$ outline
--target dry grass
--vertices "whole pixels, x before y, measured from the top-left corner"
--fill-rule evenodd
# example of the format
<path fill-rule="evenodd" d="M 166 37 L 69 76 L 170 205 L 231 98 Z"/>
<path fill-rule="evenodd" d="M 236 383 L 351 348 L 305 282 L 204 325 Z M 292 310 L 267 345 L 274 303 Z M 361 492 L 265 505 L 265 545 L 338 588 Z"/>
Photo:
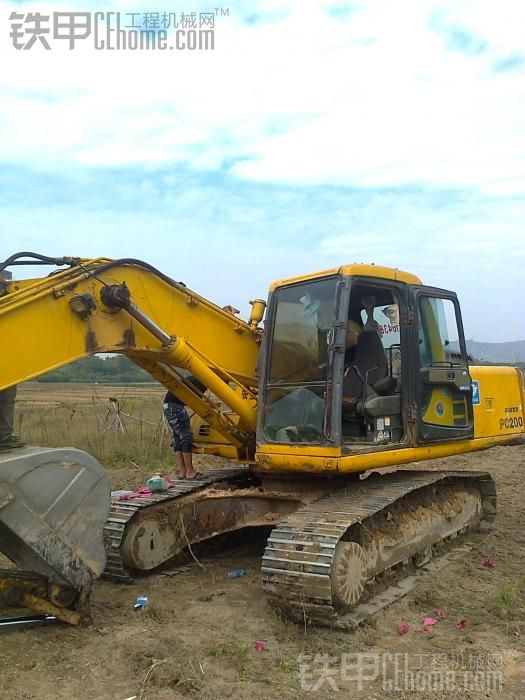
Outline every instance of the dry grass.
<path fill-rule="evenodd" d="M 162 399 L 165 389 L 154 385 L 126 387 L 119 386 L 48 384 L 29 383 L 19 387 L 17 402 L 17 431 L 28 443 L 51 447 L 72 446 L 86 451 L 95 457 L 106 467 L 116 469 L 127 467 L 149 471 L 162 468 L 170 469 L 173 462 L 173 455 L 170 450 L 171 435 L 165 425 L 162 413 Z M 110 398 L 118 399 L 122 429 L 117 422 L 116 405 Z"/>

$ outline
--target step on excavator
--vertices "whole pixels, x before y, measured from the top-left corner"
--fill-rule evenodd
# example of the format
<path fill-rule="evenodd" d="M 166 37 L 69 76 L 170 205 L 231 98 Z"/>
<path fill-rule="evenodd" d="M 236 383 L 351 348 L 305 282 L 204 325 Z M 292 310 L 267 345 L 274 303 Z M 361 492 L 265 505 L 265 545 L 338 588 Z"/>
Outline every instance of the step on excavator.
<path fill-rule="evenodd" d="M 413 572 L 447 556 L 448 543 L 468 531 L 492 529 L 496 513 L 496 489 L 489 472 L 425 470 L 423 461 L 524 442 L 524 379 L 516 367 L 472 366 L 467 355 L 459 303 L 455 293 L 423 285 L 414 274 L 375 265 L 352 264 L 272 283 L 268 301 L 254 299 L 247 323 L 230 308 L 220 308 L 148 264 L 136 259 L 53 258 L 23 251 L 0 263 L 0 332 L 3 340 L 0 391 L 94 353 L 123 353 L 183 401 L 195 413 L 192 426 L 198 452 L 230 459 L 232 466 L 205 472 L 193 481 L 178 481 L 167 491 L 126 501 L 112 500 L 104 469 L 93 457 L 71 447 L 59 449 L 28 447 L 0 451 L 0 551 L 17 566 L 0 571 L 0 606 L 25 607 L 76 624 L 89 621 L 89 596 L 94 581 L 102 575 L 121 581 L 132 580 L 135 572 L 153 570 L 192 543 L 245 527 L 272 527 L 261 563 L 262 586 L 271 605 L 289 619 L 328 626 L 350 626 L 382 607 L 393 586 L 402 591 Z M 52 273 L 40 278 L 8 281 L 8 271 L 31 264 L 55 266 Z M 187 378 L 190 373 L 210 390 L 202 395 Z"/>

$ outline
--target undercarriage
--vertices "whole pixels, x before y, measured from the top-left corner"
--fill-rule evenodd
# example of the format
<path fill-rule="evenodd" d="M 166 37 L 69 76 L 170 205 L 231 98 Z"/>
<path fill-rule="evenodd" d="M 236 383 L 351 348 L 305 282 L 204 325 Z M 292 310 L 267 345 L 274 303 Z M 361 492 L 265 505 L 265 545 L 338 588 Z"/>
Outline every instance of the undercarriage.
<path fill-rule="evenodd" d="M 287 618 L 303 623 L 343 627 L 353 627 L 409 589 L 414 572 L 428 565 L 433 558 L 445 555 L 450 541 L 469 530 L 491 528 L 496 512 L 495 484 L 489 474 L 481 472 L 398 471 L 383 475 L 372 473 L 366 477 L 300 478 L 261 476 L 245 466 L 207 471 L 194 480 L 175 480 L 168 491 L 113 499 L 103 534 L 106 563 L 102 576 L 121 582 L 131 582 L 137 572 L 150 572 L 197 542 L 247 527 L 273 527 L 261 562 L 262 585 L 270 605 Z M 35 534 L 32 547 L 15 552 L 20 556 L 12 559 L 24 570 L 0 570 L 0 603 L 5 607 L 27 607 L 74 624 L 89 622 L 89 594 L 94 577 L 64 578 L 47 568 L 47 552 Z M 15 533 L 17 522 L 10 522 L 11 532 L 6 529 L 7 516 L 0 510 L 3 532 L 2 550 L 9 556 L 9 543 L 22 540 L 22 531 Z M 76 556 L 80 560 L 85 543 L 93 540 L 93 532 L 84 530 L 84 540 L 76 543 Z M 93 484 L 88 479 L 85 489 L 93 493 Z M 32 570 L 35 562 L 44 564 Z M 32 478 L 25 474 L 26 485 Z"/>
<path fill-rule="evenodd" d="M 398 471 L 385 475 L 373 474 L 362 480 L 340 478 L 295 482 L 289 478 L 262 480 L 248 470 L 240 468 L 206 472 L 197 483 L 180 482 L 168 492 L 126 502 L 115 502 L 105 531 L 111 542 L 105 576 L 121 580 L 133 581 L 133 572 L 151 570 L 195 543 L 223 533 L 247 527 L 274 526 L 268 539 L 261 566 L 262 585 L 269 603 L 284 616 L 295 621 L 330 626 L 353 627 L 409 590 L 415 580 L 414 574 L 460 551 L 457 538 L 469 531 L 491 529 L 496 514 L 496 490 L 491 476 L 483 472 L 442 472 Z"/>
<path fill-rule="evenodd" d="M 445 545 L 469 530 L 491 528 L 496 514 L 496 495 L 494 483 L 489 474 L 481 472 L 432 472 L 398 471 L 384 476 L 374 475 L 359 483 L 339 490 L 297 510 L 273 530 L 268 541 L 262 564 L 263 587 L 270 603 L 287 617 L 320 625 L 354 626 L 403 593 L 402 580 L 410 577 L 415 570 L 428 564 L 433 557 L 444 553 Z M 385 592 L 394 582 L 397 590 Z"/>

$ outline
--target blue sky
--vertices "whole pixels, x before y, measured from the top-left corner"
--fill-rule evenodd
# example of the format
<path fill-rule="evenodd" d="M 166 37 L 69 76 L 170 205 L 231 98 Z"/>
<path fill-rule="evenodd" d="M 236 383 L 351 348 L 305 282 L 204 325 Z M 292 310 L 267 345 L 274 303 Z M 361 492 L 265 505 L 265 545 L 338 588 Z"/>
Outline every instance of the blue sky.
<path fill-rule="evenodd" d="M 9 13 L 37 11 L 204 12 L 213 8 L 196 0 L 163 4 L 134 0 L 111 3 L 0 3 L 0 59 L 5 68 L 0 75 L 0 259 L 22 249 L 49 254 L 143 258 L 213 300 L 246 310 L 248 299 L 266 295 L 267 285 L 274 279 L 353 261 L 397 266 L 418 274 L 426 283 L 456 290 L 461 298 L 466 336 L 485 341 L 524 340 L 525 184 L 525 5 L 517 0 L 473 1 L 326 2 L 322 0 L 235 2 L 221 5 L 230 15 L 216 20 L 215 51 L 147 52 L 95 51 L 86 39 L 73 52 L 53 41 L 51 50 L 14 51 L 9 40 Z"/>

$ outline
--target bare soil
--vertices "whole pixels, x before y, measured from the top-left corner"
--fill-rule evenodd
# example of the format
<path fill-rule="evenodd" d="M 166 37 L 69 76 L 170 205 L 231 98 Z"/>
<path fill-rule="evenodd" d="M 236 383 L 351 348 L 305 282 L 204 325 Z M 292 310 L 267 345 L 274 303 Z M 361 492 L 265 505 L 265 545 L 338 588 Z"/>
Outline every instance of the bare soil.
<path fill-rule="evenodd" d="M 515 700 L 525 697 L 525 446 L 494 448 L 483 453 L 426 462 L 412 467 L 488 470 L 495 476 L 498 490 L 498 514 L 494 533 L 467 535 L 473 548 L 458 561 L 419 581 L 414 591 L 353 633 L 306 628 L 283 621 L 269 608 L 260 590 L 259 571 L 266 531 L 231 536 L 193 550 L 197 561 L 184 572 L 176 573 L 177 562 L 128 586 L 97 581 L 93 603 L 94 625 L 82 629 L 54 623 L 41 627 L 0 629 L 0 699 L 5 700 L 65 699 L 114 700 L 165 700 L 186 697 L 209 699 L 236 698 L 311 698 L 342 697 L 351 699 L 380 698 L 500 698 Z M 152 465 L 133 466 L 108 469 L 114 487 L 139 487 Z M 405 661 L 411 669 L 426 668 L 428 673 L 410 684 L 403 673 L 395 680 L 394 671 L 404 669 Z M 139 595 L 148 596 L 149 604 L 143 611 L 134 612 L 134 602 Z M 445 617 L 425 630 L 421 622 L 428 615 L 437 618 L 442 610 Z M 248 574 L 236 579 L 224 578 L 227 571 L 243 567 Z M 397 627 L 402 620 L 408 625 L 408 633 L 400 635 Z M 481 564 L 486 557 L 495 561 L 493 569 Z M 429 687 L 429 668 L 434 667 L 434 685 Z M 459 620 L 468 620 L 464 629 L 455 628 Z"/>

